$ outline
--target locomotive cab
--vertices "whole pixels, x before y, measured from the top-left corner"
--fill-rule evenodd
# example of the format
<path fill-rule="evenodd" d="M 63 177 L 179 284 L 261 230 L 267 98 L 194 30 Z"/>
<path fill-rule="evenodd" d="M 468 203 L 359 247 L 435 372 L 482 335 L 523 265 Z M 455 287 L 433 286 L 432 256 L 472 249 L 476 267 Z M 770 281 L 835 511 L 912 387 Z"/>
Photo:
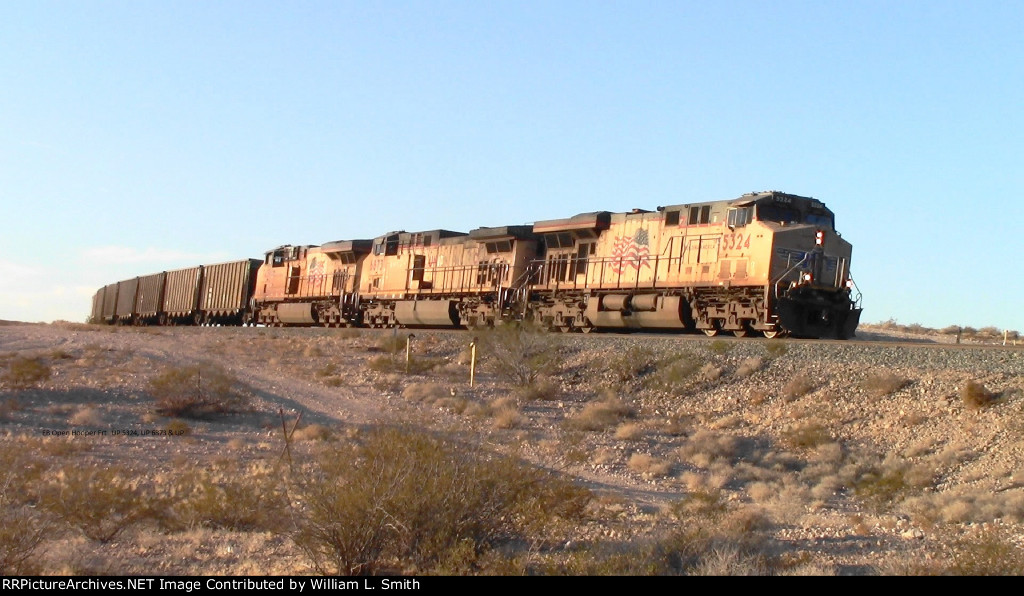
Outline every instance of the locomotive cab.
<path fill-rule="evenodd" d="M 267 252 L 257 275 L 255 295 L 253 301 L 254 322 L 271 325 L 285 324 L 338 326 L 358 323 L 357 292 L 362 263 L 370 248 L 370 240 L 334 241 L 323 246 L 309 245 L 296 246 L 284 245 Z"/>
<path fill-rule="evenodd" d="M 816 199 L 776 192 L 758 193 L 745 205 L 736 207 L 736 222 L 743 221 L 739 210 L 749 210 L 753 219 L 769 229 L 773 239 L 772 246 L 767 300 L 773 307 L 775 322 L 780 329 L 797 336 L 840 338 L 851 338 L 859 321 L 861 309 L 851 295 L 852 280 L 848 271 L 853 247 L 836 232 L 834 214 L 824 204 Z"/>

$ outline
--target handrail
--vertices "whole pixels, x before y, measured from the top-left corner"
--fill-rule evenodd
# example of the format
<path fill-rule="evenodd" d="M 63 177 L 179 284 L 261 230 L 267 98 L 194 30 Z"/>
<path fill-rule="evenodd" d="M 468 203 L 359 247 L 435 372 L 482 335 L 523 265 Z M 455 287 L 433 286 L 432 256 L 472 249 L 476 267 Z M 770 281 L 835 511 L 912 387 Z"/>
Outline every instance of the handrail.
<path fill-rule="evenodd" d="M 791 272 L 799 267 L 804 263 L 810 259 L 811 252 L 805 252 L 803 258 L 784 272 L 778 277 L 774 281 L 770 281 L 770 284 L 773 288 L 775 298 L 778 298 L 778 285 Z"/>

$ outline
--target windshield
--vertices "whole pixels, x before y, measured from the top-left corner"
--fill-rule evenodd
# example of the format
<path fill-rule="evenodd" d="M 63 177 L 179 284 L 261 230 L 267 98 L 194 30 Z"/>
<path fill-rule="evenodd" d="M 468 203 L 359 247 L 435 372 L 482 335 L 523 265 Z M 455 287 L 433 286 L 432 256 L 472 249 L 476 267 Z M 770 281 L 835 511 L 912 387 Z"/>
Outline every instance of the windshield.
<path fill-rule="evenodd" d="M 755 218 L 760 221 L 767 221 L 790 224 L 803 223 L 834 229 L 834 222 L 832 214 L 826 210 L 814 210 L 803 215 L 797 209 L 775 204 L 758 204 Z"/>

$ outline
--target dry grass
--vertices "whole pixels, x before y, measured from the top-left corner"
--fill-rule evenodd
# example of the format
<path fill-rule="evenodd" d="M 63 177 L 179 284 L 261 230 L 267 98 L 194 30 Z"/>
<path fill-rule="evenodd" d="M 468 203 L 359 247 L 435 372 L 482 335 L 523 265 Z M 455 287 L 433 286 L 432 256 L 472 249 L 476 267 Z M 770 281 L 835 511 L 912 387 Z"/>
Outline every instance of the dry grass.
<path fill-rule="evenodd" d="M 13 576 L 35 575 L 40 573 L 42 567 L 39 562 L 40 546 L 45 538 L 53 531 L 52 524 L 31 507 L 18 505 L 16 506 L 4 506 L 0 511 L 0 574 L 6 577 Z"/>
<path fill-rule="evenodd" d="M 334 437 L 330 429 L 323 425 L 319 424 L 309 424 L 296 429 L 292 435 L 292 439 L 297 442 L 308 441 L 327 441 Z"/>
<path fill-rule="evenodd" d="M 884 397 L 896 392 L 910 384 L 910 380 L 891 372 L 877 372 L 871 374 L 862 381 L 860 385 L 863 390 L 870 396 L 876 398 Z"/>
<path fill-rule="evenodd" d="M 23 389 L 35 386 L 49 379 L 51 375 L 51 367 L 40 357 L 29 357 L 18 355 L 9 360 L 6 371 L 0 377 L 0 381 L 15 389 Z"/>
<path fill-rule="evenodd" d="M 221 461 L 199 468 L 176 470 L 155 479 L 155 487 L 147 497 L 151 514 L 164 529 L 171 531 L 185 531 L 202 527 L 228 529 L 238 531 L 283 531 L 288 517 L 288 502 L 284 488 L 282 472 L 274 464 L 259 461 L 246 464 L 233 461 Z"/>
<path fill-rule="evenodd" d="M 506 404 L 493 410 L 493 426 L 498 429 L 511 429 L 519 427 L 524 422 L 524 418 L 518 409 L 513 404 Z"/>
<path fill-rule="evenodd" d="M 177 436 L 185 436 L 191 434 L 192 430 L 191 426 L 183 420 L 179 419 L 174 419 L 167 423 L 164 428 L 170 435 Z"/>
<path fill-rule="evenodd" d="M 479 335 L 480 349 L 478 353 L 486 367 L 493 371 L 502 379 L 518 387 L 527 387 L 537 382 L 540 378 L 553 376 L 559 367 L 561 358 L 560 350 L 561 344 L 558 337 L 548 333 L 541 328 L 525 324 L 511 323 L 490 328 Z"/>
<path fill-rule="evenodd" d="M 634 441 L 642 439 L 646 434 L 642 425 L 630 422 L 628 423 L 621 424 L 615 429 L 614 437 L 619 440 Z"/>
<path fill-rule="evenodd" d="M 739 443 L 737 438 L 733 435 L 706 429 L 701 429 L 689 438 L 677 451 L 681 459 L 699 467 L 706 468 L 719 461 L 730 461 L 738 452 Z"/>
<path fill-rule="evenodd" d="M 817 387 L 805 372 L 791 378 L 784 386 L 782 390 L 782 396 L 788 400 L 797 399 L 810 393 Z"/>
<path fill-rule="evenodd" d="M 627 465 L 629 469 L 642 475 L 647 478 L 662 477 L 667 476 L 671 470 L 671 462 L 658 458 L 646 453 L 634 453 L 629 459 Z"/>
<path fill-rule="evenodd" d="M 297 497 L 303 505 L 292 538 L 321 572 L 340 574 L 370 574 L 390 569 L 392 564 L 410 572 L 466 573 L 484 553 L 527 536 L 543 536 L 551 531 L 556 518 L 579 520 L 590 495 L 544 471 L 507 458 L 492 457 L 415 432 L 397 429 L 375 430 L 356 448 L 324 455 L 306 475 Z"/>
<path fill-rule="evenodd" d="M 557 382 L 549 378 L 542 377 L 525 386 L 515 387 L 515 395 L 522 401 L 526 402 L 533 401 L 549 401 L 558 399 L 561 394 L 561 389 Z"/>
<path fill-rule="evenodd" d="M 40 502 L 43 507 L 79 529 L 89 538 L 101 542 L 108 542 L 125 529 L 143 518 L 146 513 L 139 473 L 124 467 L 74 464 L 64 466 L 48 476 L 41 492 Z"/>
<path fill-rule="evenodd" d="M 751 357 L 745 359 L 736 370 L 736 376 L 743 378 L 747 378 L 762 368 L 764 364 L 764 360 L 760 357 Z"/>
<path fill-rule="evenodd" d="M 1024 552 L 1017 543 L 1017 537 L 999 529 L 985 528 L 978 532 L 955 542 L 955 557 L 947 570 L 955 575 L 968 576 L 1019 576 L 1024 574 Z"/>
<path fill-rule="evenodd" d="M 427 403 L 433 403 L 439 400 L 450 396 L 451 392 L 449 388 L 437 383 L 426 382 L 420 383 L 413 383 L 406 386 L 402 393 L 403 397 L 415 401 L 419 401 Z"/>
<path fill-rule="evenodd" d="M 566 424 L 573 429 L 589 431 L 602 431 L 621 422 L 625 418 L 633 416 L 635 411 L 612 393 L 607 393 L 600 401 L 588 403 L 580 413 L 566 420 Z"/>
<path fill-rule="evenodd" d="M 822 422 L 814 420 L 810 420 L 789 426 L 784 430 L 782 436 L 784 443 L 793 448 L 813 448 L 833 442 L 832 437 L 826 426 Z"/>
<path fill-rule="evenodd" d="M 693 354 L 684 353 L 676 355 L 669 359 L 659 362 L 655 371 L 644 378 L 644 386 L 656 390 L 675 395 L 680 395 L 693 386 L 695 382 L 701 379 L 700 373 L 705 365 L 702 358 Z"/>
<path fill-rule="evenodd" d="M 652 349 L 641 346 L 632 346 L 624 351 L 611 354 L 601 354 L 592 366 L 606 372 L 610 377 L 613 383 L 620 385 L 632 382 L 652 372 L 656 367 L 657 363 L 661 357 Z"/>
<path fill-rule="evenodd" d="M 981 409 L 994 403 L 998 399 L 999 394 L 991 392 L 983 384 L 969 379 L 964 385 L 961 390 L 960 395 L 962 400 L 967 407 L 971 409 Z"/>
<path fill-rule="evenodd" d="M 169 367 L 150 381 L 150 391 L 156 402 L 156 411 L 164 415 L 191 418 L 201 418 L 216 414 L 241 410 L 246 406 L 249 396 L 237 378 L 221 366 L 213 364 L 204 364 L 195 366 Z"/>
<path fill-rule="evenodd" d="M 83 406 L 76 411 L 69 419 L 69 423 L 74 426 L 81 427 L 98 427 L 104 424 L 103 418 L 98 409 L 94 406 Z"/>

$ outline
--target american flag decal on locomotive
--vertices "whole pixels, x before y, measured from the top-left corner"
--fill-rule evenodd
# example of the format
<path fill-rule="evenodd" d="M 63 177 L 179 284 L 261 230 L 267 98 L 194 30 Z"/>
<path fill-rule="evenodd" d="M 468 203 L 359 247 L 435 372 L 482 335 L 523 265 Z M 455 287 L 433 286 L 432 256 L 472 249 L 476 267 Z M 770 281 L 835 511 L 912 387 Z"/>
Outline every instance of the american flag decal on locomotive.
<path fill-rule="evenodd" d="M 646 229 L 638 229 L 632 237 L 617 237 L 613 247 L 612 271 L 621 275 L 628 265 L 638 271 L 642 267 L 650 267 L 648 262 L 649 252 L 649 235 Z"/>

